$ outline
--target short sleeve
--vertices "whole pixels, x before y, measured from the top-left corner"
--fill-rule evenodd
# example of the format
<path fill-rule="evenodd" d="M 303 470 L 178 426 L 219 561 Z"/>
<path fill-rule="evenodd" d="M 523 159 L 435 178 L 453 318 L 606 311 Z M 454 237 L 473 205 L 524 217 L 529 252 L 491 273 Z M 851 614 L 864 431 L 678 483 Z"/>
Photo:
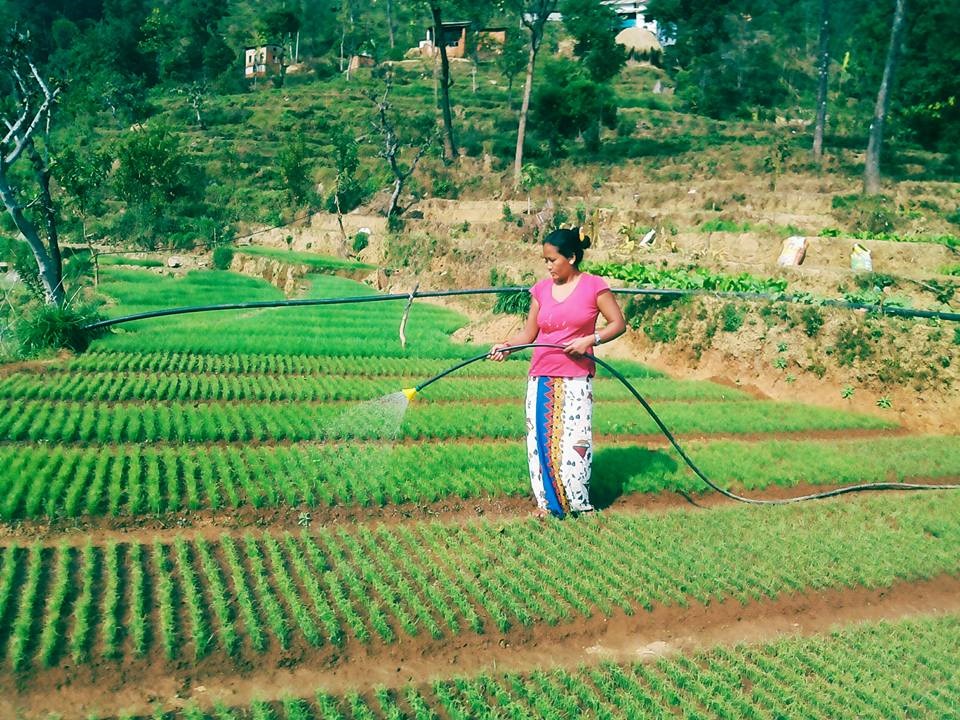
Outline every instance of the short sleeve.
<path fill-rule="evenodd" d="M 599 296 L 602 292 L 610 290 L 610 286 L 604 278 L 595 275 L 591 275 L 593 282 L 592 293 L 594 297 Z"/>
<path fill-rule="evenodd" d="M 529 291 L 531 295 L 538 303 L 542 304 L 542 300 L 541 300 L 543 288 L 545 285 L 545 280 L 540 280 L 531 287 Z"/>

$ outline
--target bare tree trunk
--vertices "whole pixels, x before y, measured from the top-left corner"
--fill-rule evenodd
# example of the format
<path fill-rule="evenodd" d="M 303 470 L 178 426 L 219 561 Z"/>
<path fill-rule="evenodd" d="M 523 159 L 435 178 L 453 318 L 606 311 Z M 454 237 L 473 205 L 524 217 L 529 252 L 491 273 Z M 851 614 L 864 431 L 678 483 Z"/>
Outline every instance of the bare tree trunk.
<path fill-rule="evenodd" d="M 7 131 L 0 142 L 0 198 L 17 229 L 25 239 L 37 262 L 38 274 L 48 304 L 62 305 L 65 297 L 62 281 L 62 264 L 57 227 L 57 214 L 50 192 L 49 133 L 50 113 L 59 90 L 51 90 L 27 54 L 25 37 L 13 35 L 9 49 L 0 58 L 3 70 L 10 80 L 9 95 L 10 102 L 4 104 L 2 121 Z M 10 169 L 25 152 L 31 164 L 38 193 L 30 205 L 38 204 L 42 229 L 27 217 L 17 195 L 26 194 L 22 187 L 16 190 L 11 186 Z M 44 141 L 40 151 L 35 143 L 35 136 L 39 133 Z M 46 234 L 46 244 L 41 235 L 41 230 Z"/>
<path fill-rule="evenodd" d="M 26 217 L 9 184 L 5 170 L 0 169 L 0 199 L 4 204 L 15 225 L 30 247 L 37 262 L 39 276 L 48 303 L 62 305 L 65 297 L 61 278 L 59 248 L 57 248 L 56 261 L 48 251 L 34 226 Z"/>
<path fill-rule="evenodd" d="M 524 87 L 518 127 L 518 135 L 515 153 L 514 172 L 514 186 L 518 187 L 520 183 L 523 159 L 523 149 L 526 125 L 532 91 L 532 86 L 536 56 L 537 51 L 532 42 L 529 53 Z"/>
<path fill-rule="evenodd" d="M 341 236 L 341 246 L 342 254 L 345 255 L 347 246 L 347 237 L 343 222 L 343 215 L 340 202 L 339 179 L 338 180 L 338 187 L 334 194 L 334 198 L 338 224 Z"/>
<path fill-rule="evenodd" d="M 435 139 L 436 135 L 429 136 L 421 140 L 407 169 L 401 167 L 400 158 L 404 145 L 398 137 L 394 126 L 389 114 L 391 107 L 388 98 L 391 87 L 389 80 L 381 99 L 378 103 L 377 119 L 374 124 L 377 132 L 381 135 L 383 142 L 383 148 L 378 152 L 378 156 L 386 160 L 394 177 L 394 186 L 387 212 L 388 218 L 399 215 L 402 211 L 399 207 L 399 199 L 401 195 L 406 181 L 414 173 L 419 162 Z"/>
<path fill-rule="evenodd" d="M 890 91 L 900 54 L 901 39 L 906 10 L 906 0 L 895 0 L 896 4 L 891 31 L 890 41 L 882 79 L 878 92 L 873 119 L 870 126 L 868 145 L 866 154 L 864 178 L 864 194 L 878 194 L 881 188 L 879 166 L 883 140 L 883 130 L 890 103 Z"/>
<path fill-rule="evenodd" d="M 457 156 L 457 150 L 454 138 L 449 92 L 450 84 L 450 75 L 449 62 L 446 51 L 446 44 L 444 40 L 442 26 L 441 9 L 437 3 L 431 3 L 431 10 L 434 23 L 434 39 L 435 47 L 439 52 L 441 62 L 440 87 L 441 104 L 444 127 L 444 157 L 449 161 L 454 161 Z"/>
<path fill-rule="evenodd" d="M 389 44 L 391 49 L 395 48 L 395 42 L 394 25 L 392 8 L 392 4 L 391 0 L 386 0 L 386 15 L 389 39 Z"/>
<path fill-rule="evenodd" d="M 830 0 L 821 0 L 819 48 L 818 54 L 819 60 L 818 87 L 816 117 L 813 145 L 813 155 L 816 162 L 821 163 L 823 151 L 823 143 L 827 111 L 828 97 L 828 78 L 830 59 Z"/>
<path fill-rule="evenodd" d="M 530 43 L 524 90 L 518 127 L 518 135 L 515 155 L 514 172 L 514 187 L 519 187 L 522 169 L 523 153 L 527 116 L 529 109 L 536 58 L 542 42 L 546 23 L 549 17 L 557 8 L 560 0 L 537 0 L 528 4 L 524 2 L 520 9 L 521 15 L 521 23 L 528 28 Z"/>

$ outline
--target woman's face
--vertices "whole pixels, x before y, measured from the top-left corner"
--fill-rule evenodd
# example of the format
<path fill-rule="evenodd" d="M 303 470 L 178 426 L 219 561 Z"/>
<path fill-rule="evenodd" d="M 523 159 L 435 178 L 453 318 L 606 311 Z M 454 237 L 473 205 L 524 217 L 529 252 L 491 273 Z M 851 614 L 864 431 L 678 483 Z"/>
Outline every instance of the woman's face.
<path fill-rule="evenodd" d="M 565 282 L 575 274 L 576 269 L 572 262 L 572 258 L 568 258 L 562 255 L 556 246 L 545 242 L 542 246 L 542 255 L 549 274 L 553 280 L 561 283 Z"/>

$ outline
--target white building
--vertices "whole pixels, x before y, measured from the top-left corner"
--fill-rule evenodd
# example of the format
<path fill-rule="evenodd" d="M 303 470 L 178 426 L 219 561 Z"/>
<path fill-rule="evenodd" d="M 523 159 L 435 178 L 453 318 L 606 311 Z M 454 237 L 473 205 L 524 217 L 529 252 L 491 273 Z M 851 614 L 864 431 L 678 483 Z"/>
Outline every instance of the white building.
<path fill-rule="evenodd" d="M 647 4 L 645 0 L 601 0 L 602 4 L 614 6 L 617 13 L 623 20 L 623 28 L 632 27 L 636 27 L 647 30 L 655 36 L 658 36 L 658 29 L 656 21 L 646 19 L 645 13 Z"/>
<path fill-rule="evenodd" d="M 614 6 L 615 11 L 621 18 L 623 23 L 622 28 L 635 27 L 646 30 L 658 37 L 658 27 L 655 21 L 646 19 L 645 13 L 647 4 L 646 0 L 600 0 L 602 4 Z M 548 22 L 557 22 L 562 21 L 562 15 L 558 11 L 548 15 Z"/>

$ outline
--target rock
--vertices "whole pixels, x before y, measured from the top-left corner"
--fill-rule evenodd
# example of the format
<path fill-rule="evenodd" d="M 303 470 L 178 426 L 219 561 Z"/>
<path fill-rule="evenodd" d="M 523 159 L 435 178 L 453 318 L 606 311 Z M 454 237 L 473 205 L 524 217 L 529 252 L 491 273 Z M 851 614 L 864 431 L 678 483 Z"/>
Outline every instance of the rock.
<path fill-rule="evenodd" d="M 182 267 L 184 263 L 184 259 L 179 256 L 172 256 L 167 259 L 167 267 L 174 268 L 178 268 Z"/>

